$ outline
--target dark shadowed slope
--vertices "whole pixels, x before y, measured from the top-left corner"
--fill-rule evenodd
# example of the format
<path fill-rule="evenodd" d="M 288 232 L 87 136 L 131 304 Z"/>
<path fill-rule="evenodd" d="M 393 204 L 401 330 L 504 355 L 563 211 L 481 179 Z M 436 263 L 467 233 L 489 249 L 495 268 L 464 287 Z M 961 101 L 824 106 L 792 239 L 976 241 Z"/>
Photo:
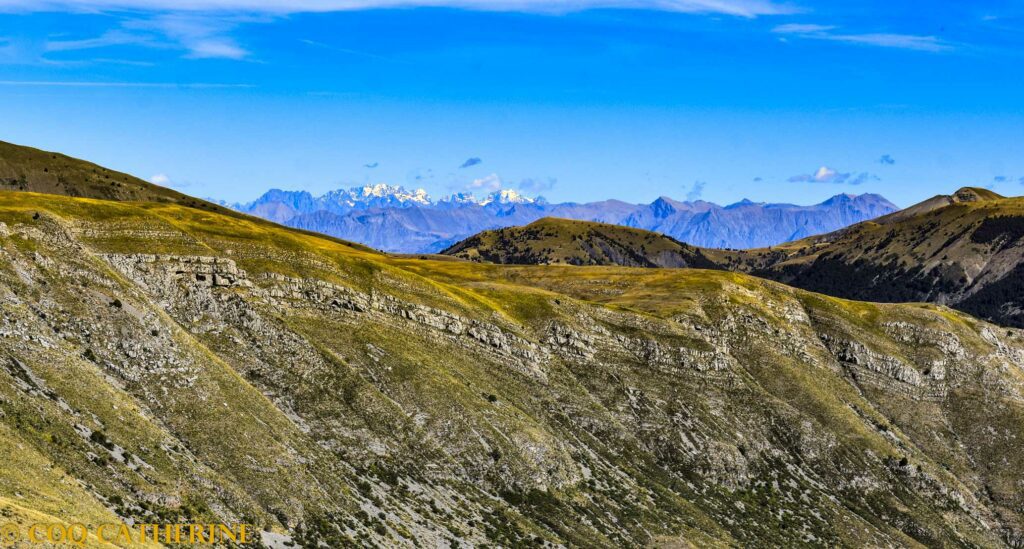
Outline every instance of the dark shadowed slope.
<path fill-rule="evenodd" d="M 964 188 L 951 195 L 938 196 L 901 211 L 837 231 L 763 249 L 737 250 L 694 248 L 659 234 L 601 224 L 547 219 L 527 226 L 482 232 L 444 251 L 447 255 L 497 263 L 707 267 L 750 273 L 805 289 L 851 299 L 887 302 L 935 301 L 1001 324 L 1024 327 L 1024 198 L 1006 198 L 983 189 Z"/>
<path fill-rule="evenodd" d="M 1007 198 L 983 189 L 964 188 L 949 196 L 938 196 L 900 212 L 836 232 L 777 247 L 773 250 L 758 250 L 733 255 L 733 262 L 725 266 L 781 281 L 801 288 L 853 299 L 893 302 L 924 301 L 946 304 L 977 316 L 1007 325 L 1024 326 L 1024 198 Z"/>

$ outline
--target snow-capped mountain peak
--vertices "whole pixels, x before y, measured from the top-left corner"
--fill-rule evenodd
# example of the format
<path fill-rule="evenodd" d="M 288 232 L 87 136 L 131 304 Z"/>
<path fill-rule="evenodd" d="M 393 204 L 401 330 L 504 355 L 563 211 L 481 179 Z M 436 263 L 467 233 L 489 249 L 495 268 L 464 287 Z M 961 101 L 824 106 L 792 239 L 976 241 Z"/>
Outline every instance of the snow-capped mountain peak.
<path fill-rule="evenodd" d="M 427 205 L 432 204 L 430 197 L 424 189 L 416 189 L 412 191 L 407 191 L 403 186 L 389 185 L 383 182 L 372 186 L 365 186 L 359 189 L 353 188 L 347 192 L 354 195 L 356 190 L 359 198 L 370 199 L 376 198 L 393 200 L 400 203 L 411 202 Z"/>
<path fill-rule="evenodd" d="M 457 192 L 441 200 L 440 202 L 454 204 L 472 204 L 479 203 L 472 192 Z"/>
<path fill-rule="evenodd" d="M 378 184 L 331 191 L 317 198 L 317 202 L 323 209 L 336 212 L 354 209 L 364 209 L 378 207 L 403 207 L 415 205 L 428 206 L 434 204 L 425 189 L 417 189 L 410 191 L 401 186 L 380 183 Z"/>
<path fill-rule="evenodd" d="M 460 206 L 497 204 L 501 205 L 528 204 L 537 203 L 535 199 L 525 196 L 514 190 L 504 189 L 495 191 L 480 199 L 476 198 L 472 192 L 457 192 L 434 203 L 425 189 L 408 190 L 402 186 L 383 183 L 333 190 L 315 198 L 306 191 L 284 191 L 272 189 L 256 200 L 246 204 L 234 204 L 230 207 L 247 212 L 260 211 L 262 205 L 284 203 L 296 213 L 310 213 L 320 210 L 341 214 L 354 210 L 362 210 L 374 208 L 402 208 L 414 206 L 427 207 L 438 205 Z"/>
<path fill-rule="evenodd" d="M 491 203 L 506 204 L 524 204 L 535 203 L 534 199 L 522 195 L 515 190 L 507 189 L 502 189 L 491 193 L 480 202 L 480 205 L 485 206 Z"/>

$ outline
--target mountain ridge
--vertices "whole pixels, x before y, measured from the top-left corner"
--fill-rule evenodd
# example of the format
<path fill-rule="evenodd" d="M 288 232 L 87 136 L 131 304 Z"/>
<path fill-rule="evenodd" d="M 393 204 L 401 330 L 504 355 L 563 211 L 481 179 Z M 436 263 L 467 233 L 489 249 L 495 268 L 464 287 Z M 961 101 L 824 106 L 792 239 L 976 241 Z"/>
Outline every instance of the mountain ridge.
<path fill-rule="evenodd" d="M 90 162 L 58 153 L 0 141 L 0 191 L 12 190 L 111 200 L 136 200 L 178 204 L 223 213 L 234 213 L 230 209 L 206 200 L 196 198 L 177 191 L 148 182 L 131 175 L 106 168 Z"/>
<path fill-rule="evenodd" d="M 847 298 L 877 301 L 931 301 L 946 304 L 995 322 L 1019 327 L 1024 325 L 1024 251 L 1024 197 L 1004 197 L 986 189 L 964 187 L 949 195 L 939 195 L 896 213 L 830 233 L 787 244 L 775 250 L 752 250 L 739 254 L 733 268 L 803 288 Z"/>

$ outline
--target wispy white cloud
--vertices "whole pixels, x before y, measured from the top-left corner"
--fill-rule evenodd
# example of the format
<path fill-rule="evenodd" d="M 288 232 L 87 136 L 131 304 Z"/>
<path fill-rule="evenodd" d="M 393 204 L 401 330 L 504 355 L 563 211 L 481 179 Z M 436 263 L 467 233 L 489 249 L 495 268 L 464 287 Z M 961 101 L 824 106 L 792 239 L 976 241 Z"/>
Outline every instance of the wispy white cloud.
<path fill-rule="evenodd" d="M 186 182 L 174 180 L 164 173 L 159 173 L 150 177 L 150 182 L 160 186 L 178 189 L 186 189 L 192 186 L 191 182 Z"/>
<path fill-rule="evenodd" d="M 772 29 L 774 33 L 808 39 L 823 40 L 856 44 L 930 52 L 943 52 L 953 50 L 954 46 L 934 36 L 893 33 L 848 33 L 838 32 L 835 26 L 808 24 L 783 24 Z"/>
<path fill-rule="evenodd" d="M 105 64 L 129 66 L 140 67 L 150 67 L 156 64 L 153 62 L 128 59 L 106 58 L 92 58 L 85 63 L 98 64 Z"/>
<path fill-rule="evenodd" d="M 797 11 L 792 5 L 774 0 L 0 0 L 0 9 L 44 11 L 67 9 L 94 10 L 110 9 L 192 11 L 225 11 L 271 13 L 327 12 L 387 8 L 430 7 L 447 7 L 471 10 L 547 12 L 567 12 L 605 8 L 625 8 L 690 13 L 723 14 L 750 18 L 765 15 L 792 13 Z"/>
<path fill-rule="evenodd" d="M 774 27 L 773 32 L 787 34 L 805 34 L 829 31 L 836 28 L 835 26 L 820 25 L 814 24 L 798 24 L 793 23 L 789 24 L 785 24 Z"/>
<path fill-rule="evenodd" d="M 877 33 L 870 34 L 841 34 L 829 35 L 827 39 L 836 41 L 863 44 L 884 47 L 905 49 L 932 52 L 942 52 L 954 49 L 952 46 L 933 36 L 926 36 L 899 34 Z"/>
<path fill-rule="evenodd" d="M 519 186 L 520 190 L 533 194 L 549 191 L 555 187 L 557 183 L 557 179 L 549 177 L 547 178 L 527 178 L 520 181 Z"/>
<path fill-rule="evenodd" d="M 160 45 L 152 37 L 136 33 L 127 32 L 121 29 L 114 29 L 94 38 L 71 40 L 59 40 L 46 42 L 44 49 L 52 52 L 71 51 L 123 45 L 144 45 L 152 47 Z"/>
<path fill-rule="evenodd" d="M 119 27 L 108 31 L 96 37 L 70 40 L 52 40 L 45 43 L 44 52 L 64 52 L 120 46 L 136 46 L 161 49 L 184 50 L 186 58 L 211 58 L 244 59 L 250 54 L 230 36 L 230 32 L 242 21 L 251 20 L 244 17 L 217 16 L 209 14 L 191 13 L 167 13 L 153 16 L 127 19 L 121 22 Z M 0 0 L 1 5 L 5 0 Z"/>
<path fill-rule="evenodd" d="M 501 178 L 496 174 L 493 173 L 482 178 L 476 179 L 468 185 L 468 189 L 491 191 L 496 191 L 501 189 L 503 185 Z"/>
<path fill-rule="evenodd" d="M 71 81 L 19 80 L 0 80 L 0 86 L 50 87 L 110 88 L 173 88 L 196 89 L 241 88 L 252 88 L 252 84 L 201 83 L 143 82 L 78 81 Z"/>
<path fill-rule="evenodd" d="M 129 16 L 119 26 L 98 36 L 47 41 L 42 49 L 31 56 L 34 60 L 51 63 L 82 63 L 80 59 L 54 59 L 59 53 L 122 46 L 183 50 L 186 58 L 239 60 L 252 58 L 251 52 L 232 36 L 234 28 L 244 23 L 273 21 L 276 17 L 296 13 L 349 11 L 392 8 L 440 7 L 480 11 L 509 11 L 558 14 L 594 9 L 617 8 L 714 15 L 727 15 L 745 18 L 797 12 L 788 0 L 0 0 L 0 12 L 38 12 L 57 11 L 77 13 L 115 12 Z M 25 58 L 27 53 L 0 42 L 0 61 Z M 372 57 L 378 56 L 354 50 L 337 49 L 341 52 Z M 331 46 L 313 41 L 305 41 L 308 45 L 331 48 Z"/>
<path fill-rule="evenodd" d="M 71 59 L 58 55 L 62 52 L 93 49 L 119 45 L 148 45 L 155 48 L 157 44 L 149 44 L 146 37 L 131 36 L 118 30 L 112 30 L 98 37 L 78 40 L 34 40 L 23 37 L 16 39 L 0 37 L 0 64 L 23 64 L 68 67 L 78 67 L 100 64 L 145 67 L 143 66 L 153 66 L 154 62 L 113 56 Z"/>
<path fill-rule="evenodd" d="M 838 179 L 844 180 L 849 177 L 848 173 L 843 174 L 834 169 L 827 166 L 821 166 L 813 174 L 801 174 L 793 176 L 788 179 L 789 182 L 832 182 Z"/>
<path fill-rule="evenodd" d="M 232 39 L 215 39 L 201 40 L 189 45 L 188 57 L 197 59 L 212 58 L 242 59 L 248 56 L 249 52 L 236 44 Z"/>
<path fill-rule="evenodd" d="M 124 27 L 131 31 L 143 33 L 158 33 L 188 51 L 187 56 L 193 58 L 216 58 L 239 59 L 246 58 L 250 54 L 228 35 L 238 24 L 238 19 L 223 17 L 213 17 L 200 14 L 184 14 L 174 13 L 160 15 L 152 18 L 131 20 L 124 23 Z"/>
<path fill-rule="evenodd" d="M 876 175 L 866 172 L 856 173 L 840 172 L 833 168 L 826 166 L 821 166 L 814 172 L 810 174 L 799 174 L 788 178 L 788 182 L 836 183 L 834 184 L 841 184 L 858 185 L 870 181 L 876 181 L 881 180 Z"/>

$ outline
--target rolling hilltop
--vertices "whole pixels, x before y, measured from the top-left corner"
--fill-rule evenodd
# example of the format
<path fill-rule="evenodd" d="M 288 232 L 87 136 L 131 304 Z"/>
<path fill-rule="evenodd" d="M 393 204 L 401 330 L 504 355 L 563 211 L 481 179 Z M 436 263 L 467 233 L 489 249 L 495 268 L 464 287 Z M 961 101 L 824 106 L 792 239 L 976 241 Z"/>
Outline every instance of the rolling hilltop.
<path fill-rule="evenodd" d="M 499 265 L 390 256 L 254 219 L 166 202 L 123 202 L 21 192 L 0 192 L 0 449 L 0 505 L 6 522 L 245 521 L 303 547 L 358 545 L 409 546 L 562 544 L 593 547 L 654 546 L 1013 546 L 1024 541 L 1024 335 L 939 306 L 864 303 L 832 298 L 739 273 L 693 269 Z"/>
<path fill-rule="evenodd" d="M 525 226 L 486 231 L 463 241 L 442 252 L 443 254 L 473 260 L 505 264 L 617 265 L 639 267 L 681 267 L 714 268 L 715 264 L 706 258 L 699 249 L 666 236 L 647 231 L 608 224 L 551 218 L 544 218 Z"/>

